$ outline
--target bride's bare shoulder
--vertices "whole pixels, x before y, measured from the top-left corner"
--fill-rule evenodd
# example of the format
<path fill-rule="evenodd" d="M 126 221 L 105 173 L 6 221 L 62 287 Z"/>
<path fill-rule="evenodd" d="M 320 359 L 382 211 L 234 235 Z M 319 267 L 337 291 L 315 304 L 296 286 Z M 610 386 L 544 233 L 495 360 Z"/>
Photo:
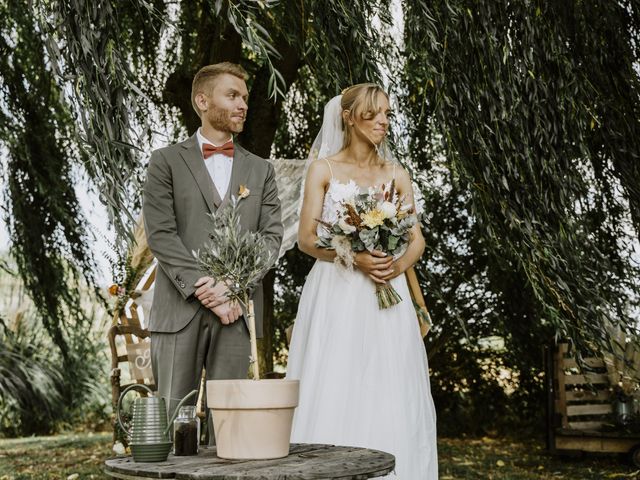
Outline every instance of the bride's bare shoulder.
<path fill-rule="evenodd" d="M 307 175 L 307 181 L 311 180 L 312 181 L 319 183 L 323 185 L 329 182 L 331 175 L 331 171 L 326 158 L 319 158 L 312 161 L 309 165 Z"/>
<path fill-rule="evenodd" d="M 395 163 L 388 167 L 389 171 L 391 172 L 395 182 L 396 187 L 401 194 L 408 193 L 406 192 L 412 191 L 412 182 L 410 174 L 401 164 Z"/>

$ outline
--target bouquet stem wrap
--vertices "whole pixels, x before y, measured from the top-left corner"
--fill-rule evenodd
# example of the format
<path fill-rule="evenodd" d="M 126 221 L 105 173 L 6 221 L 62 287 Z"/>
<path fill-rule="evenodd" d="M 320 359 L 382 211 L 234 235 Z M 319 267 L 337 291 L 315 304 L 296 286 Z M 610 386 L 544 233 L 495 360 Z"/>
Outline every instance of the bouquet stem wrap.
<path fill-rule="evenodd" d="M 378 305 L 380 309 L 385 309 L 395 305 L 401 302 L 402 298 L 391 284 L 388 283 L 383 285 L 381 284 L 376 284 L 376 294 Z"/>

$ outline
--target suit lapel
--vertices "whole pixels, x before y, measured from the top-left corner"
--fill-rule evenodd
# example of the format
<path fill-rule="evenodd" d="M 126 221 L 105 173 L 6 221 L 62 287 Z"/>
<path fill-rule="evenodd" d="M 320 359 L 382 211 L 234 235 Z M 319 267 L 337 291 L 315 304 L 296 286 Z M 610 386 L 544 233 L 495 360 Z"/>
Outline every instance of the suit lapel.
<path fill-rule="evenodd" d="M 251 162 L 248 157 L 247 151 L 235 142 L 234 151 L 234 156 L 231 177 L 228 190 L 222 202 L 221 206 L 225 206 L 233 195 L 237 200 L 240 185 L 247 185 L 247 183 L 251 169 Z"/>
<path fill-rule="evenodd" d="M 197 185 L 203 196 L 211 213 L 215 212 L 222 202 L 204 162 L 199 146 L 196 135 L 195 134 L 181 144 L 182 148 L 181 155 L 187 166 L 191 172 L 195 180 Z"/>

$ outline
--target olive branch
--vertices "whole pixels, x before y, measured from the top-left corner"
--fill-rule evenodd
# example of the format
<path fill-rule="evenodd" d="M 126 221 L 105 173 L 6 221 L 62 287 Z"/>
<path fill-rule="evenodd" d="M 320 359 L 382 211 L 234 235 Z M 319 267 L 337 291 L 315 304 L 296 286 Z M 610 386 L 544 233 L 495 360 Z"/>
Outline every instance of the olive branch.
<path fill-rule="evenodd" d="M 257 286 L 274 262 L 273 253 L 269 250 L 266 238 L 259 232 L 253 232 L 243 228 L 240 223 L 239 205 L 241 200 L 232 197 L 230 204 L 220 209 L 213 214 L 208 214 L 211 220 L 208 236 L 209 240 L 197 251 L 193 252 L 201 270 L 205 272 L 217 282 L 224 282 L 228 288 L 227 299 L 238 301 L 246 313 L 250 331 L 251 353 L 250 361 L 253 369 L 254 379 L 259 379 L 259 371 L 253 302 L 250 298 L 251 291 Z"/>

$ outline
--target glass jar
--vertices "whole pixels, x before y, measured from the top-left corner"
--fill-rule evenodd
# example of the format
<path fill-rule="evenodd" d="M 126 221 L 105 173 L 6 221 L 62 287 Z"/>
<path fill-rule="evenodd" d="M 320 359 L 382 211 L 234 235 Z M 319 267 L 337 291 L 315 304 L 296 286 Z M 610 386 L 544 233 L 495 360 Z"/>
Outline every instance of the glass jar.
<path fill-rule="evenodd" d="M 196 406 L 184 406 L 179 409 L 178 415 L 173 424 L 174 440 L 174 455 L 179 456 L 196 455 L 198 452 L 200 433 L 200 419 L 196 416 Z"/>

